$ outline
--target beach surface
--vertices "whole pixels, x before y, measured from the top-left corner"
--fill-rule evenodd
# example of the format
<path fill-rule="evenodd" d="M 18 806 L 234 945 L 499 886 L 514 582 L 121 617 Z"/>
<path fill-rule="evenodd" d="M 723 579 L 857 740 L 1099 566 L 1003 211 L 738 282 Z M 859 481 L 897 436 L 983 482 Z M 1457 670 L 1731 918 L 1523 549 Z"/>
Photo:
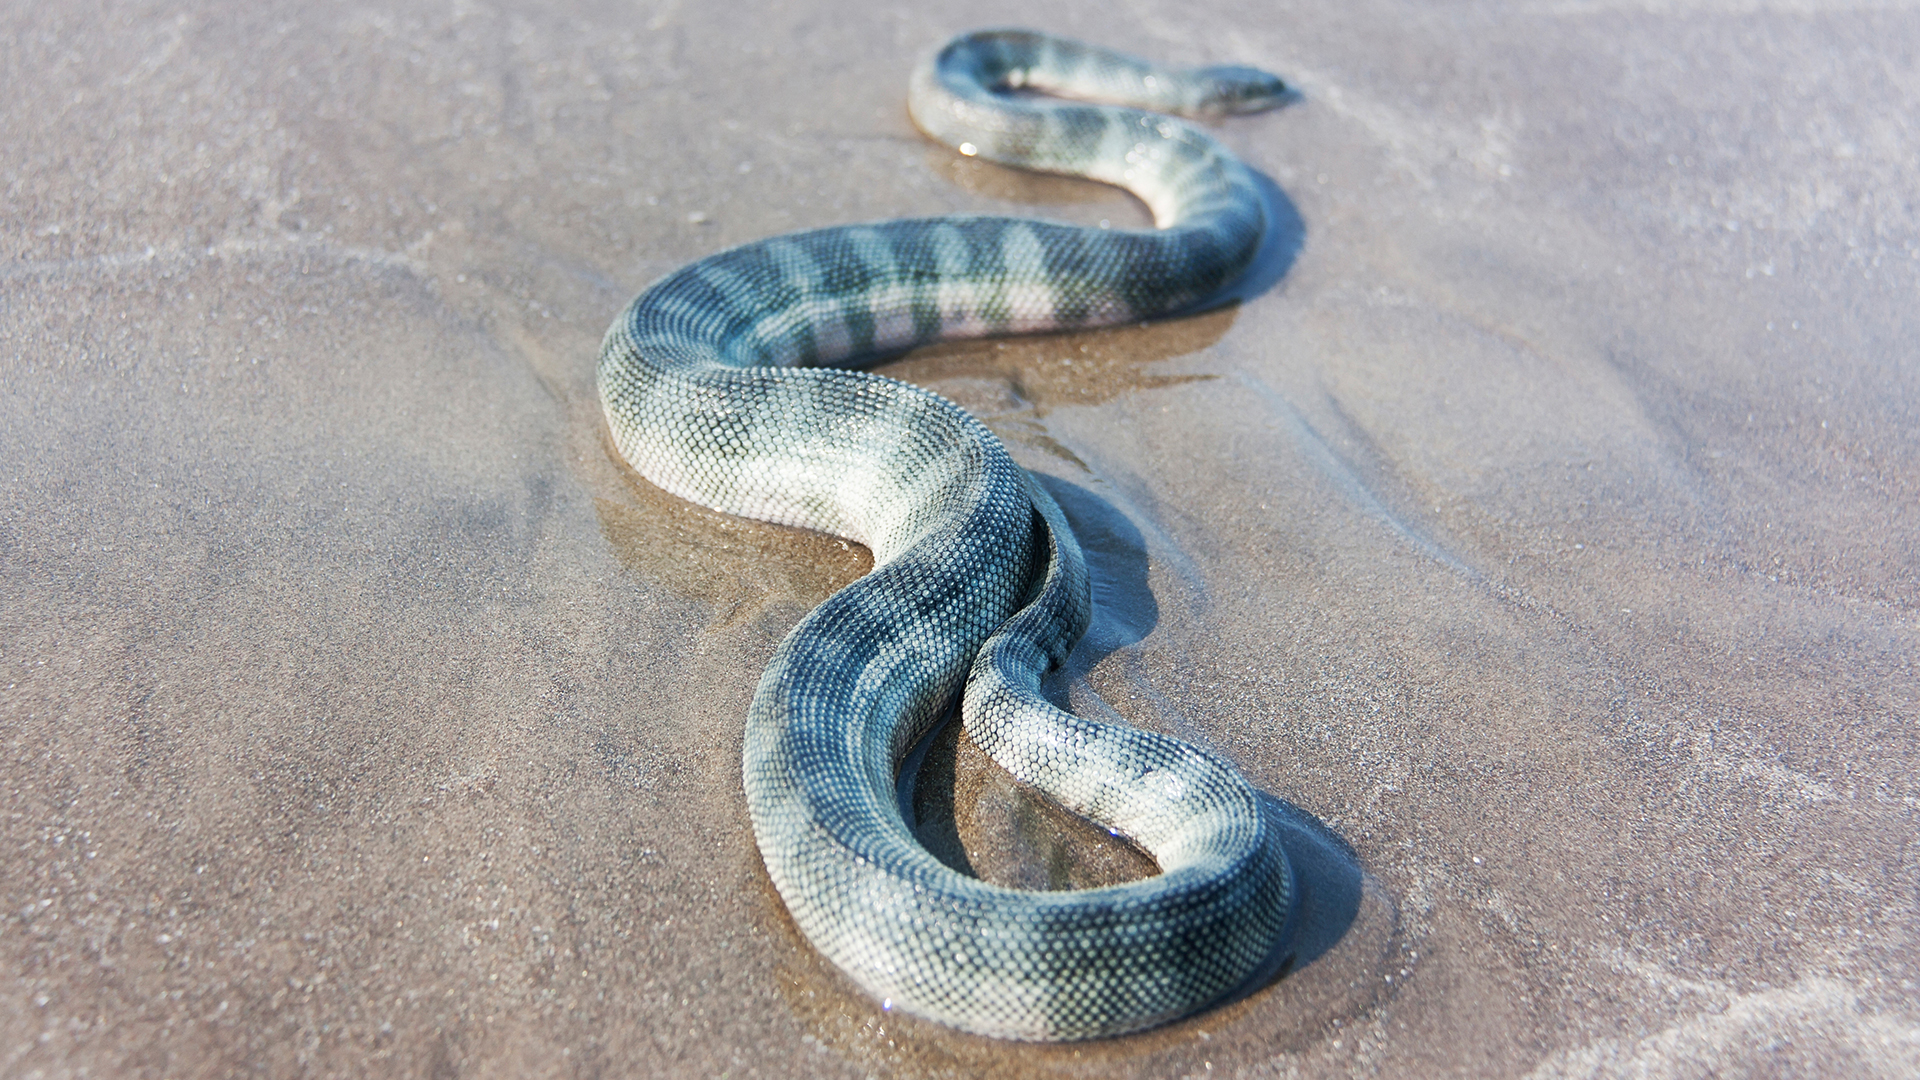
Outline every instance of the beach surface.
<path fill-rule="evenodd" d="M 353 4 L 10 4 L 0 15 L 0 968 L 0 1076 L 1521 1077 L 1916 1076 L 1920 1056 L 1920 13 L 1911 5 L 1747 2 L 923 4 Z M 1058 689 L 1078 709 L 1177 734 L 1226 756 L 1285 808 L 1303 891 L 1293 966 L 1245 998 L 1144 1035 L 1060 1048 L 979 1039 L 882 1009 L 816 955 L 791 925 L 755 851 L 738 776 L 743 715 L 764 663 L 798 617 L 867 566 L 857 546 L 696 509 L 635 478 L 609 449 L 592 376 L 601 334 L 635 291 L 720 247 L 799 228 L 970 210 L 1142 226 L 1145 210 L 1117 191 L 973 162 L 923 140 L 903 110 L 915 58 L 961 29 L 1023 23 L 1179 64 L 1246 63 L 1279 72 L 1299 93 L 1284 109 L 1218 124 L 1216 133 L 1273 183 L 1273 243 L 1239 302 L 1198 316 L 1098 332 L 933 347 L 883 367 L 973 409 L 1060 498 L 1094 561 L 1098 621 Z M 1152 872 L 1137 853 L 1060 817 L 948 736 L 914 791 L 929 847 L 993 880 L 1052 888 Z"/>

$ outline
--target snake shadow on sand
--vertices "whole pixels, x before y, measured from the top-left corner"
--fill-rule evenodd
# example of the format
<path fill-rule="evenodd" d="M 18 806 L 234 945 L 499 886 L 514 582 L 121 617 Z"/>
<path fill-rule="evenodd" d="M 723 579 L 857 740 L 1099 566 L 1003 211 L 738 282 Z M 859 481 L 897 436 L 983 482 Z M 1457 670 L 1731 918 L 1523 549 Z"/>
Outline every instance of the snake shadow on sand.
<path fill-rule="evenodd" d="M 1260 796 L 1272 820 L 1279 826 L 1295 878 L 1295 907 L 1287 940 L 1267 977 L 1252 982 L 1231 1001 L 1248 995 L 1327 953 L 1343 938 L 1358 916 L 1363 892 L 1363 876 L 1356 853 L 1344 839 L 1308 811 L 1261 790 Z M 1097 496 L 1050 478 L 1042 478 L 1084 543 L 1094 577 L 1096 600 L 1096 629 L 1101 619 L 1100 605 L 1110 600 L 1115 606 L 1154 602 L 1147 586 L 1145 540 L 1124 516 Z M 1268 228 L 1255 261 L 1243 276 L 1206 302 L 1204 306 L 1243 302 L 1270 291 L 1282 281 L 1305 243 L 1305 224 L 1291 198 L 1263 172 L 1250 170 L 1266 202 Z M 1124 539 L 1138 555 L 1107 551 L 1088 535 L 1097 528 Z M 1297 101 L 1297 92 L 1289 91 L 1287 105 Z M 1076 653 L 1068 663 L 1079 666 L 1082 658 Z"/>
<path fill-rule="evenodd" d="M 1069 678 L 1080 678 L 1113 652 L 1136 645 L 1158 624 L 1158 607 L 1148 583 L 1149 558 L 1144 537 L 1124 514 L 1093 492 L 1055 477 L 1041 476 L 1041 483 L 1062 507 L 1087 558 L 1094 596 L 1094 622 L 1063 670 Z M 1233 1001 L 1322 956 L 1341 940 L 1358 915 L 1362 896 L 1362 874 L 1354 850 L 1330 828 L 1305 810 L 1263 791 L 1259 794 L 1270 817 L 1279 826 L 1295 878 L 1295 908 L 1287 940 L 1265 977 L 1251 982 Z"/>

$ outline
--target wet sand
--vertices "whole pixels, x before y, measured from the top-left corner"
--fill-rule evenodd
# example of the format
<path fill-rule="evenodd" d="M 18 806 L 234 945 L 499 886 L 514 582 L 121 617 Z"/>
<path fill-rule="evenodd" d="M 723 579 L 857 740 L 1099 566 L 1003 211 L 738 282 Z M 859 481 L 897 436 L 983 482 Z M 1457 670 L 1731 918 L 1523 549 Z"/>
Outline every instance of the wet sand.
<path fill-rule="evenodd" d="M 625 5 L 565 3 L 316 9 L 292 4 L 9 8 L 0 50 L 0 902 L 0 1075 L 1271 1076 L 1909 1076 L 1919 1072 L 1920 364 L 1918 17 L 1908 8 L 1723 2 L 1623 4 L 975 6 Z M 971 209 L 1139 224 L 1141 208 L 1097 186 L 1014 175 L 926 145 L 903 114 L 914 56 L 959 29 L 1008 22 L 1071 33 L 1174 62 L 1260 64 L 1300 87 L 1290 107 L 1219 129 L 1273 183 L 1286 228 L 1242 303 L 1194 319 L 1038 340 L 940 347 L 888 366 L 975 409 L 1062 498 L 1095 558 L 1101 616 L 1058 693 L 1223 752 L 1286 808 L 1305 889 L 1293 967 L 1244 999 L 1151 1034 L 1068 1048 L 995 1043 L 881 1011 L 799 940 L 757 862 L 738 781 L 741 718 L 763 662 L 795 618 L 866 565 L 858 548 L 691 508 L 630 477 L 608 452 L 590 374 L 606 323 L 651 278 L 719 247 L 794 228 Z M 1150 870 L 1068 827 L 951 739 L 916 793 L 935 850 L 992 878 L 1058 885 Z"/>

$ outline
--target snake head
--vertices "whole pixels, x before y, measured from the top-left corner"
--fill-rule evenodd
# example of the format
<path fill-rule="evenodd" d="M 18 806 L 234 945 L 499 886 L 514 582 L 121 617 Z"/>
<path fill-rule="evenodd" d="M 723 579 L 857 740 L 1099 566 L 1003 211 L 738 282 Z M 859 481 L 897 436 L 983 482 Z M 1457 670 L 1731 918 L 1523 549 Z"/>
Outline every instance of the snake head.
<path fill-rule="evenodd" d="M 1239 65 L 1221 65 L 1201 69 L 1195 73 L 1212 84 L 1203 96 L 1197 110 L 1204 115 L 1221 116 L 1259 112 L 1279 105 L 1289 90 L 1279 77 L 1258 69 Z"/>

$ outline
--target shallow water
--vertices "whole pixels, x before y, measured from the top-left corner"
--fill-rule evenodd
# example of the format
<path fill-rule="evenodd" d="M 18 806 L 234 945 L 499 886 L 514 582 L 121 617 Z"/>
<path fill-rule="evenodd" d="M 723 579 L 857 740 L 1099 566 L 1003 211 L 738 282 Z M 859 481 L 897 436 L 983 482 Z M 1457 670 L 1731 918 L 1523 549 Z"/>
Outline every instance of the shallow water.
<path fill-rule="evenodd" d="M 1132 7 L 775 5 L 750 18 L 700 5 L 15 7 L 0 33 L 0 561 L 0 1074 L 304 1073 L 927 1076 L 1910 1075 L 1917 1071 L 1919 440 L 1916 16 L 1900 5 L 1642 4 L 1199 6 L 1150 1 Z M 631 478 L 608 452 L 590 376 L 606 323 L 651 278 L 719 247 L 798 227 L 972 209 L 1139 224 L 1140 208 L 1094 185 L 1023 177 L 929 147 L 904 118 L 904 80 L 917 52 L 964 28 L 1019 21 L 1178 62 L 1261 64 L 1300 88 L 1289 108 L 1220 126 L 1298 220 L 1259 286 L 1219 312 L 1144 327 L 927 350 L 886 367 L 975 409 L 1053 487 L 1095 553 L 1101 616 L 1059 694 L 1212 747 L 1287 806 L 1305 891 L 1295 966 L 1249 997 L 1155 1033 L 1066 1049 L 992 1043 L 881 1011 L 799 940 L 757 862 L 738 781 L 740 721 L 763 662 L 798 615 L 866 565 L 857 548 L 691 508 Z M 1148 872 L 1128 855 L 1058 841 L 1046 811 L 957 744 L 940 772 L 952 848 L 984 874 L 1055 884 Z"/>

